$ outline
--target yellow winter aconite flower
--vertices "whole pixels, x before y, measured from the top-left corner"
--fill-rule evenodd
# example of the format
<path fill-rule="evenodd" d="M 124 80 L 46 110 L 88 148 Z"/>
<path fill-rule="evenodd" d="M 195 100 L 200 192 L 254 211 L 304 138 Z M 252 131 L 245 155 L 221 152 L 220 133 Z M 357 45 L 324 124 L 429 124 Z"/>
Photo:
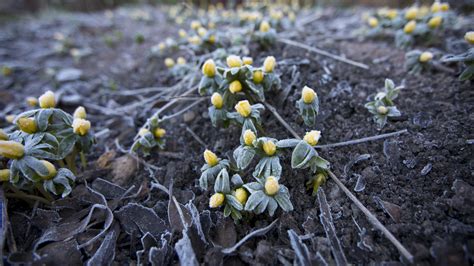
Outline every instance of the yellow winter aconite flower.
<path fill-rule="evenodd" d="M 272 73 L 276 65 L 276 61 L 275 57 L 271 56 L 269 56 L 264 60 L 264 64 L 263 68 L 266 73 Z"/>
<path fill-rule="evenodd" d="M 467 32 L 464 37 L 465 40 L 470 44 L 474 44 L 474 31 L 469 31 L 471 32 Z"/>
<path fill-rule="evenodd" d="M 212 167 L 218 164 L 219 159 L 218 158 L 216 154 L 211 151 L 207 149 L 206 149 L 203 155 L 204 157 L 204 159 L 207 164 Z"/>
<path fill-rule="evenodd" d="M 240 67 L 244 64 L 243 63 L 240 57 L 235 55 L 231 55 L 227 57 L 226 62 L 229 68 L 230 67 Z"/>
<path fill-rule="evenodd" d="M 239 188 L 235 190 L 235 196 L 239 202 L 243 205 L 245 204 L 248 198 L 248 192 L 243 188 Z"/>
<path fill-rule="evenodd" d="M 52 91 L 48 91 L 39 97 L 39 104 L 41 108 L 53 108 L 56 106 L 56 102 L 54 93 Z"/>
<path fill-rule="evenodd" d="M 13 123 L 14 119 L 15 121 L 16 116 L 14 115 L 7 115 L 6 117 L 5 115 L 5 120 L 10 123 Z"/>
<path fill-rule="evenodd" d="M 248 129 L 246 130 L 245 131 L 243 137 L 245 145 L 250 146 L 252 145 L 254 140 L 256 139 L 256 135 L 255 134 L 252 130 Z"/>
<path fill-rule="evenodd" d="M 0 140 L 8 140 L 9 138 L 7 134 L 5 133 L 3 129 L 0 129 Z"/>
<path fill-rule="evenodd" d="M 275 177 L 271 176 L 268 176 L 265 183 L 265 193 L 270 196 L 277 194 L 280 188 L 280 186 L 277 179 Z"/>
<path fill-rule="evenodd" d="M 209 35 L 208 41 L 209 43 L 214 44 L 216 40 L 216 36 L 215 35 L 211 35 L 210 37 Z"/>
<path fill-rule="evenodd" d="M 243 57 L 243 64 L 246 65 L 251 65 L 253 64 L 253 60 L 252 57 Z"/>
<path fill-rule="evenodd" d="M 240 81 L 236 80 L 234 81 L 229 84 L 229 88 L 230 92 L 234 94 L 240 92 L 242 89 L 242 83 L 241 85 Z"/>
<path fill-rule="evenodd" d="M 164 137 L 166 133 L 166 130 L 162 128 L 156 128 L 153 133 L 154 133 L 154 136 L 159 139 L 160 138 Z"/>
<path fill-rule="evenodd" d="M 0 141 L 0 156 L 2 156 L 11 159 L 18 159 L 24 156 L 24 146 L 20 143 L 13 141 Z"/>
<path fill-rule="evenodd" d="M 420 55 L 419 60 L 420 62 L 425 63 L 429 61 L 433 58 L 433 54 L 430 52 L 424 52 Z"/>
<path fill-rule="evenodd" d="M 26 133 L 31 134 L 37 132 L 37 126 L 35 120 L 32 118 L 27 118 L 23 117 L 18 119 L 17 124 L 20 129 L 21 130 Z"/>
<path fill-rule="evenodd" d="M 10 175 L 10 170 L 8 169 L 1 169 L 0 172 L 0 181 L 9 181 Z"/>
<path fill-rule="evenodd" d="M 86 119 L 87 115 L 86 110 L 83 106 L 78 106 L 80 107 L 77 107 L 73 114 L 73 117 L 76 118 Z"/>
<path fill-rule="evenodd" d="M 321 131 L 312 130 L 312 131 L 306 133 L 303 139 L 305 141 L 312 146 L 314 146 L 318 143 L 321 136 Z"/>
<path fill-rule="evenodd" d="M 166 44 L 164 42 L 160 42 L 158 45 L 159 50 L 162 51 L 165 49 L 166 49 Z"/>
<path fill-rule="evenodd" d="M 398 11 L 395 9 L 391 9 L 387 11 L 387 17 L 392 20 L 396 18 L 398 15 Z"/>
<path fill-rule="evenodd" d="M 207 30 L 203 27 L 200 27 L 197 31 L 199 36 L 203 37 L 207 34 Z"/>
<path fill-rule="evenodd" d="M 416 26 L 416 21 L 413 20 L 409 22 L 404 26 L 404 32 L 408 34 L 412 33 L 415 30 Z"/>
<path fill-rule="evenodd" d="M 317 95 L 315 91 L 312 89 L 306 86 L 305 86 L 302 91 L 302 96 L 303 102 L 307 104 L 311 104 L 314 100 Z"/>
<path fill-rule="evenodd" d="M 34 107 L 38 105 L 38 99 L 34 97 L 27 97 L 26 100 L 27 104 L 32 107 Z"/>
<path fill-rule="evenodd" d="M 378 19 L 374 17 L 370 17 L 368 20 L 368 22 L 369 26 L 373 28 L 377 27 L 379 22 L 378 23 Z"/>
<path fill-rule="evenodd" d="M 177 63 L 178 65 L 182 65 L 186 64 L 186 59 L 183 57 L 178 57 L 177 59 Z"/>
<path fill-rule="evenodd" d="M 417 7 L 412 7 L 408 9 L 405 14 L 405 18 L 408 20 L 412 20 L 416 19 L 418 15 L 418 11 L 419 11 Z"/>
<path fill-rule="evenodd" d="M 199 21 L 195 20 L 191 22 L 190 27 L 194 30 L 199 29 L 197 28 L 201 27 L 201 23 Z"/>
<path fill-rule="evenodd" d="M 438 2 L 434 2 L 431 7 L 431 12 L 435 13 L 440 11 L 441 9 L 441 4 Z"/>
<path fill-rule="evenodd" d="M 276 150 L 276 145 L 273 141 L 269 140 L 265 142 L 264 142 L 262 146 L 263 149 L 265 153 L 269 156 L 273 156 L 275 154 Z"/>
<path fill-rule="evenodd" d="M 224 202 L 225 196 L 224 198 L 224 194 L 220 193 L 215 193 L 215 194 L 211 196 L 209 204 L 210 208 L 216 208 L 222 206 Z"/>
<path fill-rule="evenodd" d="M 41 177 L 45 180 L 49 180 L 55 177 L 57 173 L 56 167 L 51 163 L 50 162 L 45 160 L 41 160 L 41 163 L 46 167 L 48 171 L 48 175 Z"/>
<path fill-rule="evenodd" d="M 187 36 L 187 34 L 185 30 L 181 29 L 178 31 L 179 36 L 182 38 L 188 37 Z"/>
<path fill-rule="evenodd" d="M 254 83 L 259 84 L 263 81 L 264 77 L 263 71 L 259 70 L 257 70 L 253 72 L 253 79 Z"/>
<path fill-rule="evenodd" d="M 146 135 L 146 134 L 150 132 L 149 130 L 145 128 L 141 128 L 138 133 L 139 136 L 142 137 Z"/>
<path fill-rule="evenodd" d="M 221 109 L 223 105 L 223 98 L 220 93 L 215 92 L 211 97 L 211 102 L 216 109 Z"/>
<path fill-rule="evenodd" d="M 431 28 L 436 28 L 440 26 L 442 22 L 442 17 L 440 16 L 436 16 L 432 18 L 428 21 L 428 26 Z"/>
<path fill-rule="evenodd" d="M 166 58 L 164 62 L 166 67 L 170 68 L 174 66 L 175 65 L 175 61 L 171 58 Z"/>
<path fill-rule="evenodd" d="M 241 100 L 243 101 L 239 101 L 235 106 L 235 110 L 243 117 L 248 117 L 251 113 L 251 106 L 248 100 Z"/>
<path fill-rule="evenodd" d="M 214 61 L 212 59 L 208 59 L 204 64 L 202 68 L 202 72 L 205 76 L 210 77 L 214 77 L 216 71 L 216 67 Z"/>
<path fill-rule="evenodd" d="M 188 42 L 194 45 L 200 45 L 201 43 L 201 38 L 198 36 L 193 36 L 189 38 L 188 37 Z"/>
<path fill-rule="evenodd" d="M 79 118 L 75 118 L 72 123 L 73 131 L 74 133 L 79 135 L 82 136 L 86 135 L 89 132 L 91 125 L 90 121 L 83 119 Z"/>
<path fill-rule="evenodd" d="M 260 32 L 268 32 L 271 28 L 270 24 L 266 21 L 262 21 L 259 28 Z"/>
<path fill-rule="evenodd" d="M 441 11 L 447 11 L 451 8 L 450 7 L 449 3 L 441 3 Z"/>
<path fill-rule="evenodd" d="M 388 113 L 388 108 L 384 106 L 381 106 L 377 107 L 377 112 L 382 115 L 384 115 Z"/>

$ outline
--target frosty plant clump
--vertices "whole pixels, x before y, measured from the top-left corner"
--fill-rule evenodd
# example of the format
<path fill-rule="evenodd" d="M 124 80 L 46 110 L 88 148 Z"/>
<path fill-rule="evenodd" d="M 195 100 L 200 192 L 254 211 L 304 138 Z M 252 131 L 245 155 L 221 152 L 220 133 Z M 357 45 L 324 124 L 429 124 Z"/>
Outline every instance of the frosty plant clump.
<path fill-rule="evenodd" d="M 469 45 L 471 45 L 471 48 L 470 48 L 464 53 L 457 55 L 448 55 L 441 60 L 444 62 L 459 62 L 464 64 L 465 68 L 460 75 L 459 78 L 461 81 L 474 79 L 474 46 L 474 35 L 474 31 L 470 31 L 465 34 L 464 38 Z"/>
<path fill-rule="evenodd" d="M 84 169 L 87 165 L 84 153 L 89 152 L 95 140 L 91 132 L 91 124 L 86 118 L 87 114 L 83 107 L 78 107 L 73 116 L 56 107 L 56 100 L 53 92 L 48 91 L 36 100 L 29 99 L 30 104 L 39 105 L 39 108 L 21 113 L 12 122 L 17 126 L 14 130 L 8 133 L 1 131 L 0 138 L 0 156 L 7 160 L 8 169 L 1 169 L 1 180 L 9 183 L 13 186 L 22 190 L 31 191 L 36 188 L 49 200 L 53 199 L 50 193 L 64 197 L 70 193 L 75 180 L 75 176 L 77 172 L 76 161 L 79 157 Z"/>
<path fill-rule="evenodd" d="M 148 119 L 146 124 L 141 128 L 135 138 L 131 148 L 131 152 L 136 152 L 140 151 L 146 156 L 150 154 L 151 150 L 155 148 L 162 149 L 165 147 L 165 140 L 164 138 L 166 134 L 166 130 L 159 126 L 159 119 L 157 116 L 153 116 Z"/>
<path fill-rule="evenodd" d="M 434 66 L 432 66 L 434 59 L 434 55 L 432 52 L 428 51 L 413 50 L 405 54 L 405 69 L 411 73 L 414 74 L 418 74 L 425 70 L 429 70 Z"/>
<path fill-rule="evenodd" d="M 400 111 L 398 110 L 393 101 L 397 98 L 400 91 L 403 87 L 401 86 L 396 87 L 393 81 L 389 79 L 385 79 L 385 85 L 382 91 L 377 93 L 374 97 L 373 101 L 371 101 L 365 104 L 365 108 L 373 115 L 373 119 L 376 123 L 379 129 L 381 129 L 386 125 L 388 117 L 397 117 L 401 115 Z"/>

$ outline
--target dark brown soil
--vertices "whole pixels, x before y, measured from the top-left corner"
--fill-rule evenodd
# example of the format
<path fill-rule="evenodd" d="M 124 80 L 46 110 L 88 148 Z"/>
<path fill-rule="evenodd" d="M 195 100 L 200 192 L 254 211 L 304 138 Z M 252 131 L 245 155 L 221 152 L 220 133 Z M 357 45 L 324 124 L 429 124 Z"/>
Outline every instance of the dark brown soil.
<path fill-rule="evenodd" d="M 472 82 L 459 82 L 456 76 L 438 71 L 427 72 L 417 76 L 408 74 L 403 68 L 405 51 L 395 47 L 391 41 L 349 39 L 336 41 L 330 39 L 335 21 L 343 22 L 345 32 L 355 29 L 354 16 L 344 13 L 326 16 L 305 28 L 307 32 L 296 38 L 300 42 L 319 47 L 369 65 L 371 70 L 361 69 L 279 43 L 269 51 L 252 50 L 251 55 L 259 65 L 267 55 L 274 55 L 280 63 L 283 88 L 290 90 L 288 97 L 270 97 L 269 101 L 300 136 L 310 129 L 304 125 L 294 106 L 304 84 L 314 88 L 322 101 L 316 129 L 323 131 L 322 144 L 338 142 L 406 129 L 409 133 L 393 138 L 322 150 L 321 155 L 330 161 L 332 170 L 357 197 L 400 241 L 415 257 L 418 264 L 466 265 L 473 264 L 474 232 L 473 186 L 474 92 Z M 89 184 L 98 178 L 113 180 L 112 169 L 99 167 L 93 162 L 106 151 L 116 150 L 116 157 L 123 155 L 115 146 L 115 138 L 124 147 L 129 147 L 137 130 L 162 102 L 150 107 L 141 105 L 124 114 L 113 110 L 141 99 L 135 96 L 119 97 L 109 94 L 115 90 L 170 86 L 177 82 L 162 65 L 164 57 L 152 58 L 148 56 L 150 47 L 168 36 L 175 36 L 176 28 L 168 23 L 161 12 L 153 12 L 155 19 L 153 23 L 134 21 L 124 16 L 131 9 L 122 9 L 112 21 L 105 19 L 103 14 L 67 14 L 25 19 L 2 26 L 0 33 L 0 63 L 14 66 L 12 76 L 0 79 L 0 107 L 2 115 L 19 112 L 27 107 L 23 98 L 51 89 L 63 91 L 65 96 L 61 106 L 70 112 L 77 106 L 85 103 L 96 133 L 107 127 L 110 131 L 106 138 L 99 138 L 98 143 L 88 158 L 90 168 L 78 177 Z M 186 123 L 182 118 L 172 119 L 164 125 L 168 135 L 165 152 L 155 152 L 144 160 L 158 168 L 151 174 L 166 187 L 171 187 L 182 205 L 191 199 L 203 217 L 211 217 L 212 223 L 209 234 L 215 244 L 199 245 L 193 240 L 193 248 L 200 263 L 275 264 L 293 261 L 294 255 L 287 232 L 291 228 L 299 235 L 308 235 L 304 241 L 313 255 L 318 251 L 329 264 L 334 264 L 329 243 L 319 219 L 319 202 L 305 187 L 305 182 L 311 177 L 306 170 L 295 171 L 290 168 L 289 152 L 283 160 L 283 183 L 289 188 L 295 209 L 289 213 L 277 212 L 273 218 L 263 215 L 246 217 L 237 224 L 223 217 L 220 211 L 207 211 L 210 191 L 202 191 L 196 185 L 203 162 L 202 153 L 204 149 L 186 129 L 191 129 L 208 147 L 222 156 L 229 154 L 238 144 L 239 128 L 213 128 L 207 116 L 207 103 L 202 103 L 186 114 L 195 117 Z M 404 263 L 398 251 L 365 217 L 336 184 L 329 180 L 324 186 L 337 234 L 349 264 Z M 8 213 L 12 230 L 3 253 L 20 261 L 31 261 L 34 244 L 47 228 L 53 227 L 59 222 L 43 212 L 52 221 L 39 225 L 38 212 L 32 212 L 32 207 L 20 201 L 8 200 Z M 370 96 L 383 86 L 385 77 L 405 86 L 396 102 L 403 116 L 390 122 L 379 132 L 364 106 Z M 57 259 L 54 264 L 68 263 L 73 264 L 87 261 L 97 247 L 83 249 L 77 254 L 74 242 L 83 243 L 88 236 L 84 233 L 62 241 L 49 241 L 41 246 L 43 252 Z M 68 57 L 49 53 L 53 34 L 58 31 L 69 33 L 77 45 L 91 47 L 94 54 L 77 63 Z M 127 235 L 122 218 L 114 222 L 120 226 L 115 258 L 116 264 L 127 264 L 137 260 L 136 251 L 143 249 L 140 239 L 143 232 Z M 156 214 L 168 224 L 167 195 L 154 189 L 147 198 L 148 189 L 137 197 L 120 201 L 118 209 L 132 201 L 154 209 Z M 266 226 L 276 219 L 280 219 L 276 227 L 267 234 L 250 239 L 232 255 L 223 257 L 217 246 L 232 246 L 252 230 Z M 43 73 L 49 67 L 61 69 L 71 67 L 83 70 L 83 79 L 63 84 L 55 83 Z M 268 110 L 263 116 L 263 125 L 267 136 L 280 139 L 292 137 Z M 150 185 L 149 173 L 141 166 L 122 187 Z M 177 264 L 178 258 L 173 247 L 181 237 L 181 232 L 175 231 L 171 236 L 163 236 L 170 241 L 164 263 Z M 110 49 L 102 38 L 115 30 L 123 31 L 123 39 Z M 365 190 L 353 192 L 358 177 L 366 181 Z M 70 247 L 71 253 L 55 255 L 58 246 Z M 295 62 L 299 77 L 292 87 L 292 66 Z M 133 41 L 138 32 L 146 37 L 142 46 Z M 369 154 L 370 158 L 349 166 L 359 155 Z M 463 36 L 464 29 L 450 33 L 452 38 Z M 321 35 L 321 25 L 328 25 L 326 33 Z M 439 44 L 438 49 L 446 51 L 446 44 Z M 242 175 L 251 180 L 251 171 Z M 92 229 L 103 228 L 99 221 Z M 109 113 L 93 106 L 108 108 Z M 71 254 L 79 258 L 70 261 Z"/>

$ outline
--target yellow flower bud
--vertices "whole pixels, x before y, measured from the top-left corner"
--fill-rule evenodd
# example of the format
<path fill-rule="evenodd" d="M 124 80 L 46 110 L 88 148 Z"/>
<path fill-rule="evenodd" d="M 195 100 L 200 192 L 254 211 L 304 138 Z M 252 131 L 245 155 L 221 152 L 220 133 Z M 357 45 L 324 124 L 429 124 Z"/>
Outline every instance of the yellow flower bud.
<path fill-rule="evenodd" d="M 210 37 L 209 35 L 208 41 L 209 43 L 214 44 L 216 40 L 216 36 L 215 35 L 211 35 Z"/>
<path fill-rule="evenodd" d="M 211 97 L 211 102 L 216 109 L 221 109 L 223 105 L 223 98 L 219 93 L 215 92 Z"/>
<path fill-rule="evenodd" d="M 205 76 L 210 77 L 214 77 L 216 71 L 216 67 L 214 61 L 212 59 L 208 59 L 203 65 L 202 70 L 202 72 Z"/>
<path fill-rule="evenodd" d="M 178 33 L 181 38 L 185 38 L 187 35 L 186 31 L 182 29 L 180 29 Z"/>
<path fill-rule="evenodd" d="M 166 58 L 164 62 L 166 66 L 166 67 L 170 68 L 174 66 L 175 64 L 174 60 L 171 58 Z"/>
<path fill-rule="evenodd" d="M 214 22 L 209 22 L 208 24 L 208 28 L 213 29 L 215 29 L 216 25 Z"/>
<path fill-rule="evenodd" d="M 159 50 L 162 51 L 166 49 L 166 44 L 164 42 L 160 42 L 158 45 Z"/>
<path fill-rule="evenodd" d="M 229 88 L 230 92 L 234 94 L 239 92 L 242 91 L 242 83 L 241 85 L 240 81 L 236 80 L 234 81 L 229 84 Z"/>
<path fill-rule="evenodd" d="M 429 61 L 433 58 L 433 54 L 430 52 L 424 52 L 420 55 L 419 60 L 421 63 L 425 63 Z"/>
<path fill-rule="evenodd" d="M 235 110 L 243 117 L 247 117 L 251 114 L 252 108 L 251 110 L 251 106 L 248 100 L 241 100 L 243 101 L 239 101 L 235 106 Z"/>
<path fill-rule="evenodd" d="M 243 205 L 245 204 L 248 198 L 248 192 L 243 188 L 239 188 L 235 190 L 235 196 L 239 202 Z"/>
<path fill-rule="evenodd" d="M 183 57 L 178 57 L 177 59 L 177 63 L 178 65 L 182 65 L 186 64 L 186 59 Z"/>
<path fill-rule="evenodd" d="M 201 38 L 197 36 L 193 36 L 189 38 L 188 37 L 188 42 L 194 45 L 200 45 L 201 43 Z"/>
<path fill-rule="evenodd" d="M 390 9 L 389 11 L 388 9 L 387 16 L 388 18 L 392 20 L 396 18 L 398 15 L 398 11 L 395 9 Z"/>
<path fill-rule="evenodd" d="M 5 133 L 3 129 L 0 129 L 0 140 L 8 140 L 9 138 L 7 134 Z"/>
<path fill-rule="evenodd" d="M 159 139 L 160 138 L 164 137 L 166 133 L 166 130 L 161 128 L 156 128 L 154 131 L 154 136 Z"/>
<path fill-rule="evenodd" d="M 203 37 L 207 34 L 207 30 L 203 27 L 200 27 L 197 31 L 199 36 Z"/>
<path fill-rule="evenodd" d="M 384 106 L 381 106 L 377 107 L 377 112 L 382 115 L 384 115 L 388 113 L 388 108 Z"/>
<path fill-rule="evenodd" d="M 201 23 L 199 21 L 195 20 L 191 22 L 191 25 L 190 25 L 193 30 L 195 30 L 199 28 L 200 26 L 201 28 Z"/>
<path fill-rule="evenodd" d="M 211 196 L 209 204 L 210 208 L 215 208 L 219 207 L 223 205 L 225 199 L 224 194 L 220 193 L 215 193 L 215 194 Z"/>
<path fill-rule="evenodd" d="M 280 186 L 277 179 L 275 177 L 271 176 L 268 176 L 265 183 L 265 193 L 270 196 L 277 194 L 280 188 Z"/>
<path fill-rule="evenodd" d="M 264 60 L 264 64 L 263 68 L 266 73 L 274 72 L 273 71 L 276 65 L 276 61 L 275 57 L 271 56 L 269 56 Z"/>
<path fill-rule="evenodd" d="M 79 118 L 75 118 L 72 123 L 73 131 L 74 133 L 79 135 L 82 136 L 86 135 L 89 132 L 91 125 L 90 121 L 83 119 Z"/>
<path fill-rule="evenodd" d="M 252 145 L 254 140 L 256 139 L 256 135 L 255 134 L 252 130 L 248 129 L 246 130 L 245 131 L 243 137 L 245 145 L 250 146 Z"/>
<path fill-rule="evenodd" d="M 305 86 L 302 91 L 302 96 L 303 102 L 307 104 L 311 104 L 314 100 L 317 95 L 315 91 L 312 89 L 306 86 Z"/>
<path fill-rule="evenodd" d="M 243 57 L 243 64 L 246 65 L 252 65 L 253 63 L 253 59 L 250 57 Z"/>
<path fill-rule="evenodd" d="M 416 28 L 416 21 L 413 20 L 409 22 L 404 26 L 404 32 L 408 34 L 412 33 Z"/>
<path fill-rule="evenodd" d="M 14 119 L 15 121 L 16 116 L 14 115 L 7 115 L 6 117 L 5 115 L 5 120 L 10 123 L 13 123 Z"/>
<path fill-rule="evenodd" d="M 77 107 L 73 114 L 73 117 L 76 118 L 86 119 L 87 115 L 86 110 L 83 106 L 78 106 L 80 107 Z"/>
<path fill-rule="evenodd" d="M 309 144 L 312 146 L 314 146 L 318 143 L 321 136 L 321 131 L 312 130 L 312 131 L 306 133 L 303 139 Z"/>
<path fill-rule="evenodd" d="M 276 150 L 276 145 L 273 141 L 269 140 L 265 142 L 264 142 L 262 146 L 265 153 L 269 156 L 273 156 L 275 154 Z"/>
<path fill-rule="evenodd" d="M 262 21 L 259 28 L 260 32 L 268 32 L 271 28 L 270 24 L 266 21 Z"/>
<path fill-rule="evenodd" d="M 34 107 L 38 105 L 38 99 L 34 97 L 27 97 L 26 100 L 27 104 L 32 107 Z"/>
<path fill-rule="evenodd" d="M 370 17 L 368 21 L 369 26 L 373 28 L 377 27 L 378 25 L 378 19 L 374 17 Z"/>
<path fill-rule="evenodd" d="M 253 79 L 254 83 L 259 84 L 263 81 L 264 77 L 264 75 L 263 71 L 259 70 L 257 70 L 253 72 Z"/>
<path fill-rule="evenodd" d="M 0 181 L 7 182 L 5 181 L 9 181 L 10 177 L 10 170 L 8 169 L 1 169 L 0 172 Z"/>
<path fill-rule="evenodd" d="M 469 31 L 471 32 L 467 32 L 464 37 L 465 40 L 470 44 L 474 44 L 474 31 Z"/>
<path fill-rule="evenodd" d="M 141 128 L 138 133 L 139 136 L 142 137 L 146 135 L 146 134 L 150 132 L 149 130 L 145 128 Z"/>
<path fill-rule="evenodd" d="M 218 164 L 219 160 L 216 154 L 211 151 L 206 149 L 203 155 L 204 155 L 204 159 L 207 164 L 211 167 L 212 167 Z"/>
<path fill-rule="evenodd" d="M 431 7 L 431 12 L 435 13 L 440 11 L 441 9 L 441 4 L 438 2 L 434 2 Z"/>
<path fill-rule="evenodd" d="M 408 20 L 413 20 L 417 18 L 418 14 L 418 8 L 414 7 L 412 7 L 407 10 L 405 14 L 405 18 Z"/>
<path fill-rule="evenodd" d="M 0 141 L 0 156 L 2 156 L 11 159 L 18 159 L 23 157 L 24 153 L 24 146 L 20 143 L 13 141 Z"/>
<path fill-rule="evenodd" d="M 31 134 L 37 132 L 37 126 L 35 120 L 32 118 L 27 118 L 23 117 L 18 119 L 17 124 L 20 129 L 21 130 L 26 133 Z"/>
<path fill-rule="evenodd" d="M 41 162 L 48 170 L 48 172 L 49 174 L 45 176 L 42 176 L 42 179 L 47 180 L 49 180 L 55 177 L 57 173 L 56 167 L 51 163 L 50 162 L 45 160 L 41 160 Z"/>
<path fill-rule="evenodd" d="M 447 11 L 451 8 L 450 7 L 449 3 L 442 3 L 441 6 L 441 11 Z"/>
<path fill-rule="evenodd" d="M 428 21 L 428 26 L 431 28 L 436 28 L 440 26 L 442 22 L 442 17 L 440 16 L 436 16 L 432 18 Z"/>
<path fill-rule="evenodd" d="M 53 108 L 56 106 L 56 102 L 54 93 L 52 91 L 48 91 L 39 97 L 39 104 L 41 108 Z"/>
<path fill-rule="evenodd" d="M 243 63 L 240 57 L 235 55 L 231 55 L 227 57 L 226 62 L 228 66 L 229 67 L 233 68 L 234 67 L 240 67 L 244 64 Z"/>

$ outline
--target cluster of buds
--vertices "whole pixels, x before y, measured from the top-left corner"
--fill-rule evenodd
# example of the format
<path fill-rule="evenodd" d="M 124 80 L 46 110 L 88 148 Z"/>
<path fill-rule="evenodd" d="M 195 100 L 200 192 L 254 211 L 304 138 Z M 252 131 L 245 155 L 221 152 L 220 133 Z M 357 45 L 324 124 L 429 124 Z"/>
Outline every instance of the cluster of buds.
<path fill-rule="evenodd" d="M 192 69 L 192 66 L 189 65 L 184 57 L 181 56 L 176 59 L 176 61 L 172 58 L 169 57 L 164 59 L 164 64 L 170 71 L 172 75 L 179 78 L 184 76 L 189 73 Z"/>
<path fill-rule="evenodd" d="M 458 55 L 448 55 L 442 58 L 441 62 L 448 62 L 446 63 L 454 62 L 458 62 L 463 64 L 465 68 L 460 75 L 459 78 L 461 81 L 470 80 L 474 79 L 474 47 L 472 47 L 473 44 L 474 46 L 474 31 L 470 31 L 470 32 L 465 33 L 464 38 L 467 43 L 471 46 L 466 52 Z"/>
<path fill-rule="evenodd" d="M 277 33 L 275 29 L 274 29 L 268 21 L 264 20 L 259 23 L 261 24 L 256 24 L 252 35 L 252 39 L 258 43 L 264 48 L 269 48 L 274 45 L 275 41 L 276 43 Z"/>
<path fill-rule="evenodd" d="M 43 186 L 44 190 L 64 197 L 70 193 L 74 184 L 76 168 L 75 161 L 78 155 L 84 158 L 84 152 L 88 152 L 95 140 L 90 132 L 91 124 L 86 118 L 87 114 L 84 107 L 78 107 L 75 111 L 73 116 L 55 107 L 57 103 L 55 95 L 52 91 L 47 91 L 37 99 L 32 97 L 26 99 L 29 105 L 40 108 L 22 113 L 16 116 L 13 122 L 19 129 L 8 134 L 1 130 L 0 135 L 0 156 L 9 159 L 9 169 L 1 170 L 1 180 L 10 182 L 14 185 L 30 182 Z M 58 169 L 55 165 L 56 161 L 68 166 Z"/>
<path fill-rule="evenodd" d="M 264 107 L 260 104 L 255 104 L 251 105 L 250 102 L 256 100 L 264 101 L 266 91 L 280 88 L 280 80 L 279 75 L 275 73 L 276 59 L 272 56 L 267 57 L 264 61 L 262 67 L 253 67 L 254 60 L 250 57 L 241 57 L 234 55 L 230 55 L 225 60 L 226 66 L 218 67 L 214 60 L 210 59 L 205 62 L 202 67 L 203 76 L 199 85 L 199 91 L 201 95 L 210 94 L 212 106 L 209 107 L 209 115 L 214 126 L 222 125 L 227 126 L 232 120 L 255 130 L 255 124 L 260 124 L 260 112 Z M 234 108 L 236 112 L 231 112 Z"/>
<path fill-rule="evenodd" d="M 388 117 L 397 117 L 401 115 L 400 111 L 398 110 L 393 101 L 397 98 L 400 91 L 403 87 L 401 86 L 396 87 L 393 81 L 389 79 L 385 79 L 385 85 L 382 91 L 377 93 L 372 101 L 365 104 L 365 106 L 372 115 L 373 113 L 373 120 L 377 124 L 379 129 L 383 128 L 387 122 Z"/>
<path fill-rule="evenodd" d="M 156 115 L 147 120 L 146 124 L 141 128 L 135 138 L 130 151 L 133 152 L 142 151 L 145 156 L 149 155 L 152 149 L 156 148 L 163 149 L 165 146 L 165 140 L 164 138 L 166 134 L 166 130 L 159 126 L 159 119 Z"/>

